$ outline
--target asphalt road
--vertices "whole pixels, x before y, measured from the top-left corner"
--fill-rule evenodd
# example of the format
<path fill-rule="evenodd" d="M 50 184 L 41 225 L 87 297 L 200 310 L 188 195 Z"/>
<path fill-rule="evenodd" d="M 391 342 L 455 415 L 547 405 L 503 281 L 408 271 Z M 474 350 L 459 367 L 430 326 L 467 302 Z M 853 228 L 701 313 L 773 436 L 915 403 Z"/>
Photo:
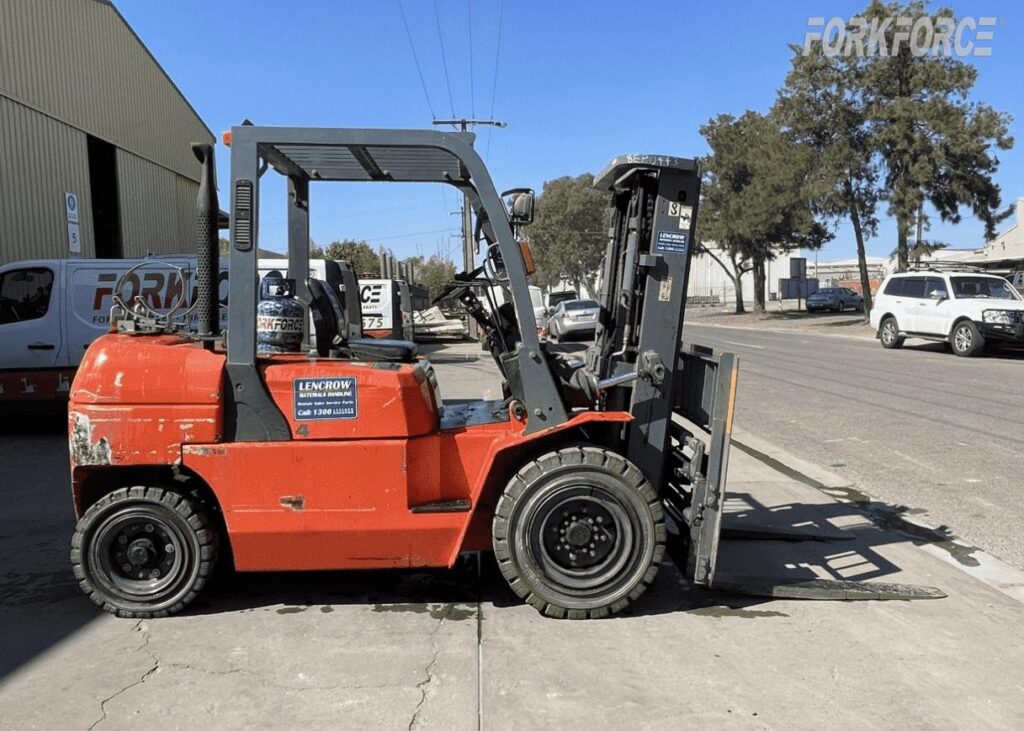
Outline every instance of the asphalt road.
<path fill-rule="evenodd" d="M 1021 499 L 1024 456 L 1024 356 L 992 355 L 970 360 L 949 355 L 942 345 L 911 340 L 901 350 L 885 351 L 876 341 L 834 336 L 687 324 L 683 339 L 740 354 L 740 383 L 735 424 L 803 458 L 838 473 L 871 497 L 908 508 L 925 522 L 950 529 L 956 535 L 1020 568 L 1024 568 L 1024 506 Z"/>

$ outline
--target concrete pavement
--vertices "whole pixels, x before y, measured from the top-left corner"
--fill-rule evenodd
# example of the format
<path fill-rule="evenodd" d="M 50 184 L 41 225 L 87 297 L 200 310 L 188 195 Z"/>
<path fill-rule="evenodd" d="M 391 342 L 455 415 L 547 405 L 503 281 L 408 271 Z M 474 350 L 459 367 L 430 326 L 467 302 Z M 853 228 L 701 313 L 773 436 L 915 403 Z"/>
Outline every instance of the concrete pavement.
<path fill-rule="evenodd" d="M 844 477 L 812 468 L 776 450 L 767 462 L 738 447 L 731 452 L 728 507 L 731 526 L 766 523 L 851 536 L 840 542 L 724 541 L 720 566 L 722 580 L 750 574 L 782 578 L 830 577 L 925 584 L 943 589 L 948 599 L 851 603 L 772 600 L 694 589 L 666 562 L 653 588 L 629 612 L 604 621 L 571 622 L 546 619 L 516 600 L 489 559 L 470 556 L 453 571 L 343 572 L 222 576 L 191 612 L 170 619 L 136 622 L 101 614 L 77 591 L 66 562 L 71 523 L 63 434 L 0 435 L 0 715 L 6 728 L 188 728 L 211 723 L 221 727 L 539 728 L 602 728 L 732 724 L 746 728 L 861 726 L 871 728 L 1010 728 L 1024 725 L 1024 605 L 924 549 L 937 540 L 879 524 L 870 506 L 836 502 L 822 489 L 845 484 Z M 446 397 L 471 397 L 490 387 L 487 360 L 439 365 Z M 445 351 L 474 355 L 469 345 Z"/>

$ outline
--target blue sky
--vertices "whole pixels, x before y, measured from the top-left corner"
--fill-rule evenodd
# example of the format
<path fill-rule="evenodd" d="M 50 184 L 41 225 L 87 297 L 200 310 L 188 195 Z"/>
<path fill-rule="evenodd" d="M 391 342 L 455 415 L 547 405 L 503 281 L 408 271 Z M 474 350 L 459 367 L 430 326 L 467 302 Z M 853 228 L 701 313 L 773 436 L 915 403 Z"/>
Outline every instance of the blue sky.
<path fill-rule="evenodd" d="M 597 171 L 614 156 L 630 152 L 654 152 L 694 157 L 708 151 L 698 128 L 715 114 L 769 109 L 789 67 L 789 43 L 802 43 L 809 16 L 854 16 L 868 3 L 862 2 L 552 2 L 480 0 L 402 0 L 429 99 L 424 95 L 397 1 L 307 0 L 303 2 L 178 0 L 164 4 L 145 0 L 115 0 L 118 8 L 216 134 L 247 117 L 259 124 L 374 127 L 427 127 L 435 116 L 491 116 L 507 122 L 507 129 L 480 132 L 477 144 L 499 189 L 526 185 L 540 188 L 545 179 Z M 316 243 L 351 237 L 391 248 L 398 256 L 457 253 L 458 197 L 444 186 L 321 184 L 312 188 L 311 231 Z M 1004 154 L 997 178 L 1006 204 L 1024 194 L 1024 95 L 1020 92 L 1024 53 L 1024 14 L 1016 2 L 953 3 L 958 15 L 997 16 L 991 57 L 970 59 L 980 70 L 973 98 L 1012 114 L 1016 148 Z M 286 235 L 283 183 L 268 174 L 263 182 L 261 247 L 281 250 Z M 983 244 L 983 226 L 966 214 L 960 225 L 934 223 L 929 237 L 965 247 Z M 852 233 L 843 225 L 821 254 L 822 260 L 854 256 Z M 895 248 L 894 226 L 884 220 L 879 237 L 869 242 L 869 254 L 886 255 Z M 228 188 L 229 149 L 217 147 L 222 192 Z"/>

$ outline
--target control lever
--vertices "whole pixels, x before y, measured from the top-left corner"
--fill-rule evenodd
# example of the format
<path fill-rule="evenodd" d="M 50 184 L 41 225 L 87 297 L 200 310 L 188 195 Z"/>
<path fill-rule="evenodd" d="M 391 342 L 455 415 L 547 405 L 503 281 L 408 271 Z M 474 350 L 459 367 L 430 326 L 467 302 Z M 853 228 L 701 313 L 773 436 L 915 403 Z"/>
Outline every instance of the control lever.
<path fill-rule="evenodd" d="M 657 387 L 663 383 L 666 371 L 663 363 L 655 351 L 649 350 L 641 354 L 635 371 L 599 380 L 593 379 L 595 391 L 602 392 L 615 386 L 631 382 L 640 379 L 647 380 Z"/>

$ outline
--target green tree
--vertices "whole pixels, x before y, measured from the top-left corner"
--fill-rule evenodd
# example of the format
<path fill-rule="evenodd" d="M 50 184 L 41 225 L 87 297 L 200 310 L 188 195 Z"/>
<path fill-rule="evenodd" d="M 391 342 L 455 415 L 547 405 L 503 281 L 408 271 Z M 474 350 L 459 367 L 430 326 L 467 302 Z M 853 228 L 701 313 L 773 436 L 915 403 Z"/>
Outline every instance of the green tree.
<path fill-rule="evenodd" d="M 821 52 L 821 43 L 817 40 L 807 55 L 800 46 L 791 46 L 793 53 L 790 69 L 772 112 L 796 141 L 811 148 L 818 163 L 812 171 L 808 186 L 808 194 L 813 206 L 826 219 L 835 220 L 848 218 L 854 232 L 865 319 L 873 306 L 866 257 L 866 241 L 877 234 L 877 209 L 882 192 L 879 166 L 874 150 L 874 140 L 867 123 L 866 101 L 860 92 L 861 60 L 851 56 L 835 55 L 829 56 Z"/>
<path fill-rule="evenodd" d="M 452 261 L 433 255 L 428 258 L 416 257 L 410 259 L 414 267 L 414 274 L 416 282 L 428 289 L 428 294 L 431 301 L 440 295 L 446 285 L 454 280 L 456 269 Z"/>
<path fill-rule="evenodd" d="M 901 271 L 908 266 L 911 233 L 917 223 L 918 232 L 928 228 L 927 201 L 942 220 L 957 223 L 961 220 L 960 208 L 965 205 L 985 224 L 986 238 L 993 238 L 996 225 L 1010 213 L 1010 208 L 1000 211 L 1001 191 L 991 178 L 1000 164 L 994 150 L 1009 150 L 1014 142 L 1008 131 L 1010 116 L 982 103 L 967 100 L 977 79 L 978 69 L 965 61 L 942 53 L 914 54 L 911 49 L 922 46 L 920 36 L 914 37 L 914 32 L 926 33 L 924 24 L 912 26 L 911 38 L 894 48 L 895 34 L 908 32 L 893 23 L 885 34 L 889 55 L 875 54 L 865 59 L 859 78 L 868 121 L 884 171 L 888 210 L 897 222 L 897 263 Z M 939 18 L 953 18 L 952 9 L 941 9 L 930 14 L 923 2 L 889 3 L 874 0 L 862 14 L 868 21 L 896 16 L 916 19 L 931 16 L 933 27 Z"/>
<path fill-rule="evenodd" d="M 757 310 L 764 312 L 765 266 L 781 250 L 820 247 L 829 237 L 827 230 L 816 219 L 808 196 L 814 179 L 811 174 L 816 164 L 813 149 L 796 142 L 782 131 L 775 117 L 748 111 L 743 116 L 719 115 L 700 128 L 713 153 L 703 162 L 706 176 L 698 216 L 699 246 L 722 266 L 735 288 L 737 313 L 744 312 L 742 277 L 748 270 L 754 273 L 754 300 Z"/>
<path fill-rule="evenodd" d="M 578 292 L 583 284 L 592 292 L 607 240 L 609 208 L 607 195 L 593 187 L 593 175 L 586 174 L 576 177 L 563 177 L 545 182 L 536 203 L 535 220 L 528 230 L 537 270 L 533 281 L 547 290 L 563 279 L 569 280 Z"/>
<path fill-rule="evenodd" d="M 315 258 L 325 258 L 346 261 L 352 264 L 357 276 L 361 278 L 378 278 L 380 274 L 380 261 L 378 253 L 365 241 L 347 240 L 335 240 L 325 247 L 319 247 L 311 242 L 311 248 L 310 255 Z"/>

